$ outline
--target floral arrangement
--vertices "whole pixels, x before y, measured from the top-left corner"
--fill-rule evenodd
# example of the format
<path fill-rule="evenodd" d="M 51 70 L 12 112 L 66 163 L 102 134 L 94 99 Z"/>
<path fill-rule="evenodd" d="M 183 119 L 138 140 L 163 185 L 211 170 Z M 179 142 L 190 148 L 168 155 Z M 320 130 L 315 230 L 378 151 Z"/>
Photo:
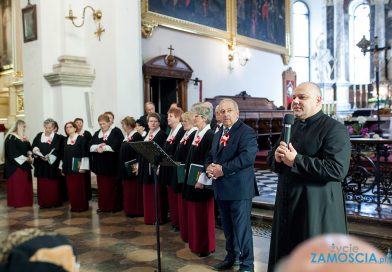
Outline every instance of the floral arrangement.
<path fill-rule="evenodd" d="M 360 135 L 364 137 L 369 137 L 369 129 L 365 127 L 364 126 L 365 123 L 367 119 L 365 118 L 367 117 L 359 116 L 357 119 L 358 123 L 355 123 L 347 126 L 348 132 L 351 135 Z"/>

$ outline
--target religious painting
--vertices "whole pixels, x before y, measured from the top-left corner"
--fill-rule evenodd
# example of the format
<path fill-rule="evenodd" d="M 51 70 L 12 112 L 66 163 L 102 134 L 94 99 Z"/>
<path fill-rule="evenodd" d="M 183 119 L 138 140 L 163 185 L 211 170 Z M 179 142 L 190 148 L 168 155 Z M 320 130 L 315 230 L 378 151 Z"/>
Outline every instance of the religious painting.
<path fill-rule="evenodd" d="M 153 22 L 159 25 L 180 30 L 212 37 L 216 38 L 227 39 L 230 37 L 230 24 L 229 20 L 230 18 L 231 4 L 232 0 L 142 0 L 142 22 Z"/>
<path fill-rule="evenodd" d="M 37 28 L 36 9 L 36 5 L 29 5 L 22 9 L 23 23 L 23 33 L 24 43 L 32 41 L 37 40 Z"/>
<path fill-rule="evenodd" d="M 12 5 L 11 0 L 0 0 L 0 14 L 2 23 L 2 27 L 0 29 L 1 33 L 0 34 L 0 72 L 4 72 L 13 69 L 13 52 L 12 47 L 13 49 L 12 30 Z"/>
<path fill-rule="evenodd" d="M 242 44 L 274 52 L 289 55 L 290 12 L 290 0 L 237 0 L 236 5 L 236 27 L 237 41 Z"/>

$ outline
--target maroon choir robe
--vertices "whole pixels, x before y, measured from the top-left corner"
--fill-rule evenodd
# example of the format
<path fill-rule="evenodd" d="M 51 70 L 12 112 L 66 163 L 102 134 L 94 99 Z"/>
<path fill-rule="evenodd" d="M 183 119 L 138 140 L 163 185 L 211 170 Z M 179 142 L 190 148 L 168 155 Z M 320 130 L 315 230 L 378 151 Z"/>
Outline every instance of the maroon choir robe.
<path fill-rule="evenodd" d="M 28 206 L 33 206 L 33 191 L 32 184 L 31 165 L 26 161 L 28 152 L 31 151 L 31 146 L 29 142 L 18 137 L 10 133 L 5 140 L 4 147 L 5 162 L 4 171 L 4 178 L 7 179 L 7 205 L 16 208 Z M 19 161 L 18 163 L 15 159 Z"/>

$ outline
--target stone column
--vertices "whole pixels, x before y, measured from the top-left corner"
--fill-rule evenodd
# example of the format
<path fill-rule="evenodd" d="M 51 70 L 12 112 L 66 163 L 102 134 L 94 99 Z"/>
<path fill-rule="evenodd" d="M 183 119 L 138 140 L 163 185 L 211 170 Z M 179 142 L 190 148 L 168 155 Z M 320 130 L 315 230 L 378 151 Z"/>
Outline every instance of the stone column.
<path fill-rule="evenodd" d="M 344 0 L 334 0 L 334 14 L 335 22 L 334 27 L 335 55 L 335 73 L 336 87 L 337 111 L 344 111 L 350 109 L 349 98 L 349 93 L 346 70 L 347 60 L 347 54 L 345 45 L 348 39 L 347 30 L 345 26 L 345 17 L 343 4 L 344 4 Z"/>

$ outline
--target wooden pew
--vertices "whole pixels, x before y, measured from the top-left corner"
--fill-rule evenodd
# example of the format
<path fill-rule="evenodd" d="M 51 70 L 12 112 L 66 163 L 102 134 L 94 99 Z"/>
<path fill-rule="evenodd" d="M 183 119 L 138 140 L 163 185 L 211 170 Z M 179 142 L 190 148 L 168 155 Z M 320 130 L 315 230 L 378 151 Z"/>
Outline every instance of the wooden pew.
<path fill-rule="evenodd" d="M 282 129 L 283 118 L 285 114 L 292 113 L 292 111 L 284 110 L 278 110 L 274 103 L 266 98 L 251 97 L 244 92 L 242 92 L 238 95 L 234 96 L 216 96 L 213 98 L 206 98 L 205 101 L 211 102 L 214 106 L 218 105 L 220 100 L 227 98 L 232 99 L 238 103 L 240 114 L 240 119 L 255 130 L 257 136 L 258 146 L 259 150 L 270 150 L 277 140 L 278 139 Z"/>

